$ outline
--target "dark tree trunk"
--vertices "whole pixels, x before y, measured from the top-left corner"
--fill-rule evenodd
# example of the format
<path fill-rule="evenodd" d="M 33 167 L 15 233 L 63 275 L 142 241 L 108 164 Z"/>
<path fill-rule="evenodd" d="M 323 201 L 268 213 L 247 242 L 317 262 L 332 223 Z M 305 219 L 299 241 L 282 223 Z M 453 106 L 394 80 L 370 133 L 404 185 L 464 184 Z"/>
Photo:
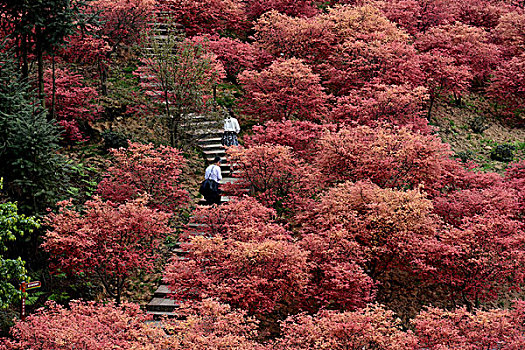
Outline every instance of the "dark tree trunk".
<path fill-rule="evenodd" d="M 55 56 L 53 53 L 52 58 L 52 91 L 51 110 L 51 119 L 55 119 L 56 110 L 55 112 L 56 106 L 56 86 L 55 67 Z"/>

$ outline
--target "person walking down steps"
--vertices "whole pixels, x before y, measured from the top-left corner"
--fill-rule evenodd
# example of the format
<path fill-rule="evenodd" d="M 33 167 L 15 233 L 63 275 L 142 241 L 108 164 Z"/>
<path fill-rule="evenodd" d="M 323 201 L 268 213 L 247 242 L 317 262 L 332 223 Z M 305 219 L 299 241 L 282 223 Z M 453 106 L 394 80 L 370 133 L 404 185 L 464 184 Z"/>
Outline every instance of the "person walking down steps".
<path fill-rule="evenodd" d="M 233 115 L 232 109 L 228 109 L 228 114 L 224 121 L 224 131 L 221 142 L 223 146 L 239 146 L 239 141 L 238 143 L 237 135 L 240 131 L 240 127 L 237 119 Z"/>
<path fill-rule="evenodd" d="M 220 167 L 221 160 L 218 156 L 214 158 L 213 163 L 208 166 L 205 171 L 205 179 L 202 183 L 200 187 L 199 191 L 204 197 L 208 205 L 221 204 L 221 192 L 219 188 L 219 181 L 222 180 L 221 168 Z"/>

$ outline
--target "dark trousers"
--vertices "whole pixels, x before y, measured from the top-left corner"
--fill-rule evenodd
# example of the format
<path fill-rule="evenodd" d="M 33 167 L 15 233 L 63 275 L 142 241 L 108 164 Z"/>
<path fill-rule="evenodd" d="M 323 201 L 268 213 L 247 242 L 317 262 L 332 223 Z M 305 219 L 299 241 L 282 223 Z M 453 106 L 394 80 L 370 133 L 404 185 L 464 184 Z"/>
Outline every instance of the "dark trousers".
<path fill-rule="evenodd" d="M 210 180 L 213 184 L 211 191 L 210 191 L 204 195 L 206 201 L 208 205 L 212 205 L 215 204 L 220 205 L 221 203 L 221 192 L 222 192 L 219 188 L 219 184 L 215 181 L 214 180 Z"/>

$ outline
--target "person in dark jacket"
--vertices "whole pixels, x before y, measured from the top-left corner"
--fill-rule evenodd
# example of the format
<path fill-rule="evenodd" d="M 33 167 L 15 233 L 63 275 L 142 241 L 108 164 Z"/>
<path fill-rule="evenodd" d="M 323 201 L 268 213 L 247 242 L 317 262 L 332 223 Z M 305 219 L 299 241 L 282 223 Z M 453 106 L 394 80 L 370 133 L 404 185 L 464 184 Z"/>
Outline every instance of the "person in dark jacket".
<path fill-rule="evenodd" d="M 221 160 L 217 155 L 213 161 L 213 163 L 208 166 L 205 172 L 205 180 L 201 185 L 200 192 L 204 197 L 208 205 L 221 204 L 221 192 L 219 188 L 219 183 L 222 178 L 221 170 L 220 166 Z"/>

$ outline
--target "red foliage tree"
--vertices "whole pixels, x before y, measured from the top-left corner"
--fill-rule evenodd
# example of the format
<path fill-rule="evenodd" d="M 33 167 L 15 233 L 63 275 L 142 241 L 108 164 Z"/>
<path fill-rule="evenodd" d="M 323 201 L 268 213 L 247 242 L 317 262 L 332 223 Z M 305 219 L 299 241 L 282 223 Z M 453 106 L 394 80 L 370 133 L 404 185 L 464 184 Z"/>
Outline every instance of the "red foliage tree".
<path fill-rule="evenodd" d="M 337 105 L 332 111 L 331 119 L 339 123 L 343 122 L 349 124 L 353 122 L 362 125 L 376 126 L 386 123 L 391 125 L 408 126 L 425 133 L 429 133 L 430 129 L 426 120 L 422 118 L 423 108 L 428 98 L 426 87 L 412 87 L 408 85 L 367 85 L 363 89 L 350 91 L 349 95 L 338 98 Z"/>
<path fill-rule="evenodd" d="M 183 261 L 175 257 L 166 268 L 165 277 L 176 299 L 198 300 L 207 296 L 214 297 L 235 307 L 246 310 L 250 314 L 264 315 L 288 313 L 294 310 L 304 293 L 308 280 L 307 252 L 292 242 L 272 239 L 251 240 L 246 242 L 224 238 L 219 236 L 208 238 L 197 236 L 191 239 L 191 245 L 185 246 L 190 250 Z"/>
<path fill-rule="evenodd" d="M 403 331 L 402 326 L 393 313 L 379 306 L 370 306 L 365 309 L 353 312 L 338 313 L 325 311 L 313 316 L 303 315 L 291 317 L 283 324 L 282 337 L 276 340 L 275 348 L 280 350 L 291 349 L 317 350 L 326 349 L 340 350 L 349 349 L 405 350 L 416 349 L 417 339 L 410 331 Z"/>
<path fill-rule="evenodd" d="M 90 2 L 90 11 L 97 14 L 99 18 L 100 24 L 97 30 L 97 36 L 105 39 L 111 48 L 109 55 L 116 51 L 123 46 L 131 46 L 140 42 L 142 34 L 153 20 L 156 0 L 96 0 Z"/>
<path fill-rule="evenodd" d="M 495 211 L 487 214 L 464 218 L 460 227 L 443 230 L 439 235 L 439 241 L 423 242 L 423 249 L 428 252 L 426 258 L 428 265 L 434 267 L 430 273 L 432 279 L 444 287 L 448 289 L 451 300 L 465 304 L 469 309 L 483 301 L 497 299 L 498 295 L 511 289 L 517 289 L 522 282 L 524 275 L 520 265 L 524 260 L 525 254 L 522 244 L 525 234 L 522 223 L 508 215 L 496 215 Z"/>
<path fill-rule="evenodd" d="M 371 43 L 364 39 L 347 40 L 336 48 L 328 64 L 321 64 L 322 69 L 327 77 L 327 83 L 335 94 L 342 95 L 350 93 L 354 90 L 362 88 L 370 84 L 375 85 L 399 85 L 418 86 L 424 82 L 424 75 L 420 65 L 420 59 L 413 46 L 405 42 L 406 37 L 400 36 L 390 43 L 377 39 Z"/>
<path fill-rule="evenodd" d="M 352 310 L 363 307 L 374 299 L 376 287 L 374 281 L 365 272 L 363 268 L 366 264 L 366 258 L 361 248 L 355 239 L 355 235 L 338 226 L 333 226 L 335 228 L 306 233 L 301 239 L 300 243 L 309 253 L 309 262 L 312 275 L 306 295 L 303 309 L 315 312 L 321 308 L 327 309 Z"/>
<path fill-rule="evenodd" d="M 430 119 L 434 103 L 437 97 L 442 93 L 451 93 L 459 100 L 461 95 L 465 93 L 470 88 L 473 75 L 468 66 L 464 65 L 456 65 L 456 61 L 453 57 L 441 55 L 439 52 L 429 52 L 421 55 L 421 66 L 427 77 L 425 84 L 428 90 L 430 97 L 430 101 L 427 114 L 427 119 Z"/>
<path fill-rule="evenodd" d="M 198 224 L 197 233 L 204 233 L 210 236 L 219 236 L 244 242 L 254 240 L 258 241 L 266 239 L 290 239 L 290 233 L 283 226 L 279 225 L 275 222 L 277 216 L 275 210 L 268 208 L 264 206 L 252 197 L 245 196 L 238 200 L 233 200 L 224 205 L 213 207 L 208 207 L 196 209 L 192 218 L 192 222 Z M 187 230 L 190 237 L 193 233 L 192 230 Z"/>
<path fill-rule="evenodd" d="M 92 25 L 88 25 L 82 30 L 79 29 L 73 34 L 67 38 L 67 44 L 60 52 L 60 56 L 67 62 L 73 63 L 90 64 L 108 64 L 107 60 L 111 47 L 107 41 L 97 36 L 97 27 Z"/>
<path fill-rule="evenodd" d="M 458 67 L 466 66 L 472 73 L 474 78 L 481 82 L 485 80 L 496 65 L 500 60 L 500 52 L 498 47 L 491 42 L 489 37 L 485 30 L 459 23 L 451 25 L 446 25 L 433 28 L 418 37 L 415 45 L 423 52 L 428 52 L 435 56 L 442 56 L 454 58 L 454 65 Z"/>
<path fill-rule="evenodd" d="M 246 10 L 248 18 L 254 20 L 264 13 L 273 10 L 286 15 L 302 17 L 305 16 L 309 17 L 318 13 L 318 10 L 316 6 L 315 1 L 311 0 L 269 0 L 265 1 L 251 0 L 246 0 Z"/>
<path fill-rule="evenodd" d="M 44 88 L 46 99 L 46 105 L 52 114 L 64 128 L 64 138 L 69 142 L 83 141 L 85 137 L 80 130 L 80 124 L 92 121 L 96 118 L 100 111 L 100 107 L 95 104 L 95 100 L 98 96 L 97 92 L 94 88 L 84 85 L 82 74 L 73 73 L 66 68 L 64 69 L 56 69 L 54 81 L 55 90 L 53 92 L 53 78 L 51 69 L 46 70 L 44 76 Z"/>
<path fill-rule="evenodd" d="M 510 11 L 501 17 L 497 26 L 494 30 L 494 35 L 497 43 L 501 45 L 503 53 L 508 57 L 516 56 L 525 52 L 525 14 L 521 11 Z"/>
<path fill-rule="evenodd" d="M 288 59 L 293 57 L 300 58 L 309 63 L 320 63 L 324 61 L 329 57 L 332 46 L 337 42 L 334 33 L 334 24 L 329 21 L 323 16 L 319 15 L 311 18 L 296 18 L 285 15 L 276 11 L 270 11 L 262 16 L 254 25 L 256 43 L 270 53 L 277 57 L 283 56 Z"/>
<path fill-rule="evenodd" d="M 348 260 L 362 265 L 370 276 L 376 280 L 385 272 L 394 269 L 418 270 L 419 266 L 415 263 L 425 251 L 419 248 L 422 243 L 433 240 L 436 234 L 437 224 L 436 218 L 432 213 L 432 203 L 418 190 L 401 191 L 381 188 L 369 182 L 347 182 L 330 189 L 303 219 L 305 232 L 311 235 L 307 241 L 322 243 L 321 247 L 332 247 L 330 253 L 316 252 L 320 257 L 319 261 L 324 263 L 337 262 L 347 262 L 346 256 L 355 257 Z M 337 244 L 347 249 L 338 251 Z M 316 237 L 319 232 L 326 232 Z"/>
<path fill-rule="evenodd" d="M 521 161 L 511 165 L 507 170 L 505 175 L 505 179 L 509 186 L 517 191 L 517 196 L 519 205 L 519 209 L 522 215 L 525 214 L 525 161 Z"/>
<path fill-rule="evenodd" d="M 503 112 L 508 113 L 510 121 L 518 125 L 525 125 L 525 52 L 502 64 L 493 74 L 492 81 L 488 89 L 488 94 L 494 98 L 505 107 Z"/>
<path fill-rule="evenodd" d="M 211 34 L 225 32 L 235 32 L 241 34 L 248 28 L 247 20 L 243 2 L 239 0 L 162 0 L 163 4 L 172 17 L 170 20 L 183 26 L 187 34 L 190 36 L 201 34 Z"/>
<path fill-rule="evenodd" d="M 465 24 L 490 30 L 496 27 L 500 21 L 501 17 L 510 11 L 511 11 L 511 7 L 506 2 L 490 0 L 464 0 L 460 1 L 454 1 L 452 5 L 456 8 L 452 10 L 455 14 L 455 19 Z"/>
<path fill-rule="evenodd" d="M 382 127 L 372 128 L 365 126 L 351 128 L 344 128 L 336 133 L 326 133 L 320 141 L 321 150 L 317 157 L 317 163 L 322 171 L 329 180 L 338 181 L 350 180 L 355 181 L 368 179 L 382 187 L 405 188 L 416 188 L 422 183 L 428 188 L 432 188 L 445 170 L 448 162 L 449 147 L 434 136 L 411 132 L 408 128 L 390 128 Z"/>
<path fill-rule="evenodd" d="M 429 308 L 418 315 L 413 321 L 418 341 L 418 348 L 423 349 L 435 350 L 442 349 L 500 349 L 504 350 L 519 349 L 525 347 L 525 327 L 522 321 L 525 317 L 525 306 L 523 301 L 515 302 L 513 310 L 494 309 L 486 311 L 478 310 L 472 313 L 463 308 L 452 311 L 441 310 L 436 308 Z"/>
<path fill-rule="evenodd" d="M 455 7 L 451 7 L 454 1 L 448 0 L 394 0 L 392 1 L 382 1 L 378 3 L 379 7 L 383 10 L 388 19 L 396 23 L 413 35 L 424 32 L 433 27 L 446 24 L 453 23 L 456 18 Z"/>
<path fill-rule="evenodd" d="M 53 259 L 57 261 L 56 267 L 69 272 L 83 272 L 98 279 L 102 284 L 108 294 L 116 298 L 118 304 L 128 279 L 138 270 L 151 271 L 156 264 L 157 250 L 164 236 L 172 230 L 167 226 L 170 215 L 147 208 L 142 198 L 119 205 L 109 202 L 103 202 L 99 197 L 85 203 L 84 212 L 71 208 L 71 201 L 59 202 L 59 213 L 51 213 L 44 219 L 50 228 L 45 237 L 45 241 L 42 247 L 52 255 Z"/>
<path fill-rule="evenodd" d="M 323 188 L 323 179 L 315 168 L 296 158 L 290 148 L 278 145 L 261 145 L 244 149 L 232 148 L 228 150 L 229 159 L 236 167 L 237 172 L 235 176 L 240 180 L 226 188 L 235 195 L 243 195 L 249 188 L 249 194 L 255 197 L 265 205 L 275 208 L 280 216 L 289 216 L 295 211 L 305 207 L 313 197 L 317 193 Z"/>
<path fill-rule="evenodd" d="M 203 350 L 215 349 L 218 350 L 236 349 L 251 350 L 262 350 L 266 348 L 259 344 L 254 340 L 257 335 L 257 328 L 258 322 L 251 317 L 247 317 L 245 312 L 241 311 L 231 310 L 231 306 L 209 299 L 207 299 L 199 303 L 190 307 L 184 306 L 177 312 L 185 317 L 178 319 L 167 320 L 163 322 L 163 326 L 167 334 L 165 341 L 169 346 L 162 349 L 184 350 L 182 349 Z"/>
<path fill-rule="evenodd" d="M 254 133 L 245 137 L 244 141 L 246 147 L 253 147 L 264 144 L 289 146 L 296 155 L 308 163 L 312 163 L 316 156 L 316 154 L 320 149 L 318 143 L 324 132 L 328 130 L 335 131 L 337 125 L 333 124 L 326 124 L 320 125 L 308 121 L 286 120 L 281 121 L 269 121 L 262 125 L 255 125 L 252 129 Z"/>
<path fill-rule="evenodd" d="M 112 303 L 100 303 L 76 301 L 72 301 L 67 309 L 53 302 L 48 302 L 46 307 L 40 309 L 24 321 L 17 322 L 11 330 L 12 340 L 5 340 L 4 347 L 0 344 L 1 349 L 29 349 L 42 350 L 52 349 L 63 350 L 83 349 L 92 350 L 101 350 L 111 348 L 140 349 L 156 349 L 155 343 L 162 341 L 165 335 L 161 329 L 146 323 L 149 319 L 137 304 L 127 303 L 117 306 Z"/>
<path fill-rule="evenodd" d="M 486 188 L 481 188 L 464 189 L 448 193 L 446 196 L 438 197 L 434 199 L 434 206 L 435 212 L 443 218 L 448 223 L 457 227 L 461 226 L 462 222 L 465 218 L 472 217 L 478 215 L 485 215 L 517 217 L 519 213 L 519 198 L 518 188 L 513 189 L 503 184 L 499 184 Z"/>
<path fill-rule="evenodd" d="M 145 194 L 150 195 L 149 207 L 170 212 L 177 212 L 188 204 L 188 193 L 182 188 L 180 176 L 185 165 L 185 161 L 180 151 L 168 146 L 160 146 L 156 148 L 151 144 L 143 144 L 130 141 L 128 148 L 115 149 L 111 150 L 113 158 L 103 180 L 99 183 L 98 192 L 104 199 L 117 203 L 124 203 Z"/>
<path fill-rule="evenodd" d="M 261 49 L 252 44 L 243 42 L 238 39 L 233 39 L 225 37 L 211 36 L 196 36 L 191 38 L 192 41 L 205 45 L 216 55 L 218 60 L 222 63 L 227 74 L 227 78 L 231 81 L 235 82 L 239 73 L 245 70 L 258 70 L 268 65 L 272 60 L 272 56 Z"/>
<path fill-rule="evenodd" d="M 320 83 L 320 77 L 311 70 L 303 61 L 293 58 L 285 61 L 277 61 L 261 72 L 251 71 L 244 71 L 239 77 L 239 81 L 244 87 L 245 95 L 241 105 L 243 112 L 260 121 L 288 119 L 294 118 L 306 120 L 320 120 L 327 114 L 327 102 L 329 98 Z"/>
<path fill-rule="evenodd" d="M 254 25 L 256 42 L 273 55 L 288 58 L 297 57 L 309 63 L 317 64 L 326 63 L 327 59 L 334 53 L 334 48 L 346 41 L 355 41 L 359 40 L 369 42 L 379 41 L 383 43 L 407 39 L 407 35 L 398 29 L 376 8 L 370 5 L 364 6 L 339 6 L 328 10 L 327 14 L 320 14 L 311 18 L 294 18 L 272 11 L 262 16 Z"/>

